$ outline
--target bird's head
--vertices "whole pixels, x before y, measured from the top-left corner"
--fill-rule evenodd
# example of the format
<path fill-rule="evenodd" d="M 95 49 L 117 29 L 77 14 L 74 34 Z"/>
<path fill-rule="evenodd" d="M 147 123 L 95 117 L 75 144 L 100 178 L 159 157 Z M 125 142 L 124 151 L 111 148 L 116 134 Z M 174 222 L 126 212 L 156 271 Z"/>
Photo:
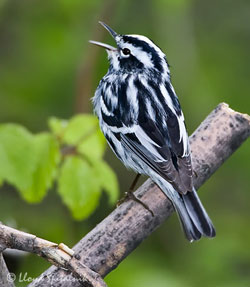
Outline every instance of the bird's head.
<path fill-rule="evenodd" d="M 162 74 L 169 74 L 168 66 L 165 55 L 158 46 L 154 44 L 151 40 L 144 36 L 138 35 L 122 35 L 118 34 L 106 24 L 100 21 L 100 23 L 103 27 L 107 29 L 116 42 L 117 47 L 114 47 L 107 44 L 95 41 L 91 41 L 89 42 L 96 45 L 106 49 L 110 63 L 110 69 L 114 72 L 130 73 L 151 72 Z"/>

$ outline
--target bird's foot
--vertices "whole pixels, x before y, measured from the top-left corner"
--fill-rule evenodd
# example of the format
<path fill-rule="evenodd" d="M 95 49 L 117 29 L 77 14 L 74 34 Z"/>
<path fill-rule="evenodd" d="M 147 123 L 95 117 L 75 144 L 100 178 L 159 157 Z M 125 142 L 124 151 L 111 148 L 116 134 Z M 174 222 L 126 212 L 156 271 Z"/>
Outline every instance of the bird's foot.
<path fill-rule="evenodd" d="M 139 199 L 137 198 L 133 192 L 134 191 L 128 190 L 130 191 L 126 192 L 124 197 L 120 199 L 117 203 L 117 207 L 118 206 L 125 202 L 129 200 L 133 200 L 138 203 L 142 205 L 146 210 L 150 212 L 153 217 L 154 215 L 154 214 L 152 210 L 143 202 Z"/>

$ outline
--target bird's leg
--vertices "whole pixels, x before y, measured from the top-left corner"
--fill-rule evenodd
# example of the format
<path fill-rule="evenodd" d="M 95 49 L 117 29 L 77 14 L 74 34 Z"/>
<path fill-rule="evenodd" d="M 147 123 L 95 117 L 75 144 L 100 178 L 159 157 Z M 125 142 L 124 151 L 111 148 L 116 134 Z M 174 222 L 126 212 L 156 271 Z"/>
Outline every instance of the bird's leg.
<path fill-rule="evenodd" d="M 128 191 L 126 192 L 124 197 L 118 201 L 117 205 L 119 206 L 121 204 L 126 201 L 130 199 L 135 201 L 140 204 L 154 216 L 154 214 L 152 210 L 144 203 L 140 200 L 134 195 L 134 189 L 137 183 L 139 178 L 140 178 L 141 174 L 137 174 L 130 187 Z"/>
<path fill-rule="evenodd" d="M 138 173 L 134 179 L 129 189 L 128 193 L 133 193 L 136 185 L 141 175 L 141 174 Z"/>
<path fill-rule="evenodd" d="M 125 195 L 123 199 L 124 200 L 132 199 L 132 200 L 136 201 L 144 206 L 144 203 L 143 203 L 137 198 L 136 197 L 134 194 L 134 190 L 137 183 L 141 175 L 142 174 L 137 174 L 132 183 L 128 191 L 124 193 L 126 194 Z"/>
<path fill-rule="evenodd" d="M 140 174 L 137 174 L 132 183 L 128 191 L 126 192 L 125 193 L 124 197 L 119 200 L 118 199 L 117 206 L 118 206 L 124 202 L 132 197 L 131 195 L 132 193 L 134 197 L 135 197 L 133 193 L 135 187 L 137 182 L 138 182 L 139 177 L 140 179 Z"/>

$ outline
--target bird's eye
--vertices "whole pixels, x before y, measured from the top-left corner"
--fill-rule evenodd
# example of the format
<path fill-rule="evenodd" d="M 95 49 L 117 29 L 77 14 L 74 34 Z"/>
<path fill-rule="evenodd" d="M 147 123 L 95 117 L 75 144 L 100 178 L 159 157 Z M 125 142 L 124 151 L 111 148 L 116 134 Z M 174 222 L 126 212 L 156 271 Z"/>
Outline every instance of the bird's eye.
<path fill-rule="evenodd" d="M 127 48 L 123 48 L 122 51 L 124 55 L 130 55 L 131 51 Z"/>

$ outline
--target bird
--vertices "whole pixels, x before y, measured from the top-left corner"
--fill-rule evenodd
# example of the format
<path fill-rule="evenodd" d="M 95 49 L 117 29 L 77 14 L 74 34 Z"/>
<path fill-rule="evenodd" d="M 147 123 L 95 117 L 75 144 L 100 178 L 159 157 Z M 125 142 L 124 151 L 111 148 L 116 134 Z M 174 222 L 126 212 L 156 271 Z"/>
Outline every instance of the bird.
<path fill-rule="evenodd" d="M 145 36 L 134 34 L 119 34 L 102 21 L 98 22 L 108 31 L 115 41 L 116 47 L 100 42 L 91 40 L 90 43 L 106 49 L 108 55 L 109 65 L 107 73 L 101 80 L 92 99 L 95 113 L 99 120 L 100 127 L 109 145 L 115 154 L 127 168 L 134 170 L 138 174 L 148 175 L 155 182 L 172 203 L 177 213 L 186 238 L 191 242 L 198 240 L 203 236 L 213 238 L 216 234 L 215 229 L 211 220 L 201 202 L 193 185 L 193 173 L 189 141 L 182 110 L 177 95 L 171 83 L 169 66 L 166 56 L 154 42 Z"/>

